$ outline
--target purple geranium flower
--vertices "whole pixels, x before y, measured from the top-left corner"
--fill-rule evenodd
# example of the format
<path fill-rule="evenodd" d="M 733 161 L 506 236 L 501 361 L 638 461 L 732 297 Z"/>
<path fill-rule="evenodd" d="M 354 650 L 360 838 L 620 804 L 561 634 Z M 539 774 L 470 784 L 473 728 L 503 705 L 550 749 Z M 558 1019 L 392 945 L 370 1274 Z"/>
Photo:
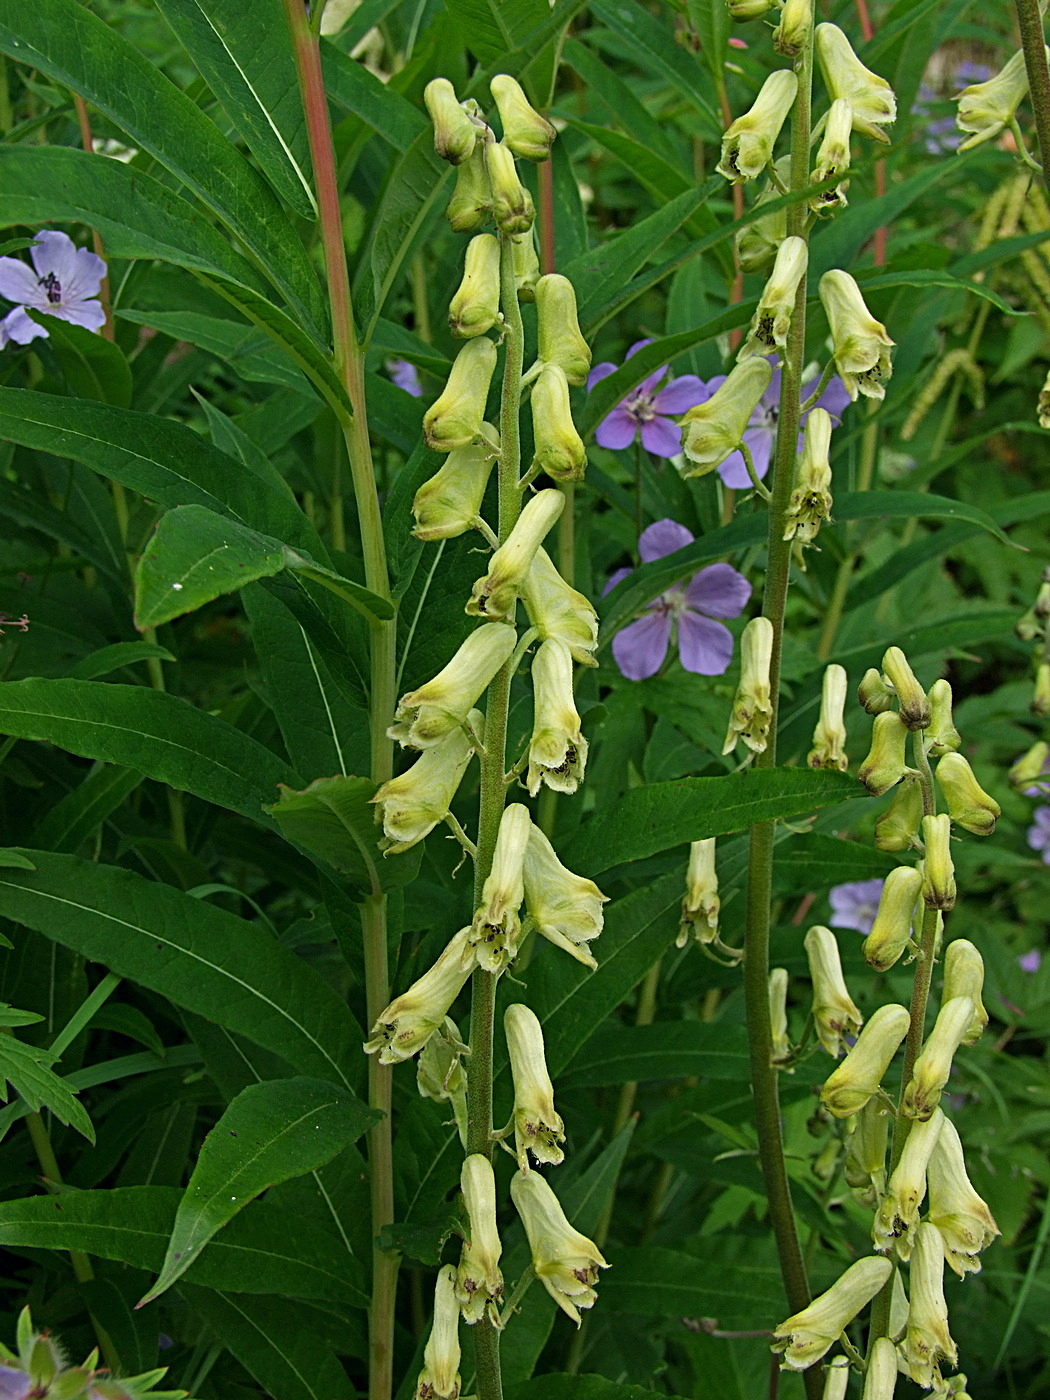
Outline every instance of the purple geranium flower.
<path fill-rule="evenodd" d="M 743 575 L 726 563 L 718 563 L 699 570 L 688 583 L 676 585 L 647 606 L 643 615 L 614 635 L 612 646 L 614 657 L 623 675 L 630 680 L 643 680 L 656 674 L 663 665 L 673 634 L 676 630 L 680 658 L 684 669 L 700 675 L 722 675 L 732 659 L 733 639 L 729 629 L 713 618 L 736 618 L 750 598 L 751 586 Z M 642 563 L 660 559 L 694 541 L 690 530 L 668 518 L 648 526 L 639 537 L 638 548 Z M 611 577 L 605 593 L 633 571 L 621 568 Z"/>
<path fill-rule="evenodd" d="M 657 387 L 670 369 L 665 365 L 653 372 L 599 423 L 594 436 L 600 446 L 615 450 L 631 446 L 639 430 L 643 447 L 654 455 L 666 458 L 674 457 L 681 451 L 681 431 L 668 415 L 677 416 L 710 397 L 710 390 L 696 375 L 685 375 L 673 379 L 662 388 Z M 588 391 L 619 367 L 611 362 L 603 362 L 592 368 L 587 380 Z M 631 346 L 627 353 L 628 359 L 652 340 L 644 339 Z"/>
<path fill-rule="evenodd" d="M 33 1387 L 29 1376 L 24 1371 L 0 1363 L 0 1400 L 25 1400 Z"/>
<path fill-rule="evenodd" d="M 1017 957 L 1017 963 L 1024 972 L 1029 974 L 1033 974 L 1039 971 L 1041 966 L 1042 956 L 1040 949 L 1034 949 Z"/>
<path fill-rule="evenodd" d="M 22 345 L 49 333 L 31 320 L 25 308 L 35 309 L 96 332 L 105 324 L 105 312 L 97 299 L 106 268 L 104 261 L 91 251 L 76 247 L 64 232 L 44 230 L 37 233 L 35 244 L 30 250 L 32 268 L 18 258 L 0 257 L 0 295 L 18 304 L 0 323 L 0 345 L 10 340 Z"/>
<path fill-rule="evenodd" d="M 775 369 L 769 385 L 752 414 L 744 434 L 744 441 L 750 451 L 758 478 L 763 478 L 768 470 L 776 435 L 780 393 L 781 373 Z M 837 427 L 842 413 L 851 400 L 841 379 L 837 376 L 832 378 L 816 405 L 826 410 Z M 737 489 L 748 489 L 752 484 L 741 452 L 735 451 L 717 468 L 726 486 Z M 813 392 L 819 380 L 814 379 L 802 386 L 801 395 L 803 401 Z M 724 383 L 726 376 L 718 376 L 708 382 L 707 389 L 710 395 Z M 803 415 L 800 426 L 804 428 L 809 413 Z"/>
<path fill-rule="evenodd" d="M 386 368 L 389 373 L 394 384 L 412 396 L 418 398 L 423 396 L 423 390 L 416 367 L 404 359 L 396 358 L 386 361 Z"/>
<path fill-rule="evenodd" d="M 1034 825 L 1029 828 L 1027 834 L 1027 842 L 1030 848 L 1042 853 L 1042 860 L 1044 864 L 1050 865 L 1050 806 L 1043 806 L 1036 808 L 1033 814 Z"/>
<path fill-rule="evenodd" d="M 871 932 L 885 881 L 881 877 L 863 881 L 849 882 L 834 887 L 828 892 L 832 913 L 828 923 L 833 927 L 853 929 L 865 935 Z"/>

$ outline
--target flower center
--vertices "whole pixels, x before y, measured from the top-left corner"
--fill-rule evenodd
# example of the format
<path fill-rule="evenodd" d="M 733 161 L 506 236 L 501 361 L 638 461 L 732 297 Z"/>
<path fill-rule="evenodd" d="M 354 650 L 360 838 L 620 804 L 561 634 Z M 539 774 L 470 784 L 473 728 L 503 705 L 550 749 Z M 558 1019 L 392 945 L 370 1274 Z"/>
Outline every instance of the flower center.
<path fill-rule="evenodd" d="M 57 276 L 54 272 L 50 272 L 38 279 L 38 285 L 43 286 L 48 303 L 59 304 L 62 299 L 62 292 L 61 285 Z"/>
<path fill-rule="evenodd" d="M 625 408 L 628 414 L 638 422 L 649 422 L 656 416 L 652 406 L 652 397 L 646 393 L 639 393 L 625 403 Z"/>

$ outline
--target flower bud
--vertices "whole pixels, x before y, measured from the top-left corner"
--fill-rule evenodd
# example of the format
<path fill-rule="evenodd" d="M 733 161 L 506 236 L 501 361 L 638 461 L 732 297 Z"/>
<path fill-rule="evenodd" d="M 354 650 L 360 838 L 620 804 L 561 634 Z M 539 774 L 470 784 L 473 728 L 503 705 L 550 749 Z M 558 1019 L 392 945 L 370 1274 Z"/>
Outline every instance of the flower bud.
<path fill-rule="evenodd" d="M 731 753 L 740 737 L 752 752 L 760 753 L 765 750 L 772 718 L 772 701 L 770 689 L 770 668 L 774 629 L 768 619 L 760 616 L 752 619 L 745 627 L 741 636 L 741 675 L 735 696 L 723 753 Z"/>
<path fill-rule="evenodd" d="M 782 355 L 785 350 L 798 288 L 805 275 L 808 261 L 808 249 L 804 240 L 796 235 L 785 238 L 778 248 L 772 273 L 762 293 L 746 339 L 738 352 L 737 359 L 742 360 L 754 355 L 766 356 L 775 353 Z M 808 6 L 811 0 L 802 0 Z"/>
<path fill-rule="evenodd" d="M 813 989 L 813 1015 L 817 1036 L 824 1049 L 836 1059 L 843 1053 L 845 1037 L 856 1037 L 864 1018 L 848 994 L 843 977 L 837 940 L 829 928 L 817 925 L 810 929 L 804 941 Z"/>
<path fill-rule="evenodd" d="M 904 777 L 887 809 L 877 820 L 875 826 L 875 844 L 877 849 L 886 852 L 901 852 L 920 848 L 919 834 L 923 811 L 922 790 L 917 777 L 909 774 Z"/>
<path fill-rule="evenodd" d="M 763 16 L 772 8 L 774 8 L 776 0 L 726 0 L 727 9 L 731 18 L 740 21 L 744 21 Z"/>
<path fill-rule="evenodd" d="M 535 299 L 537 306 L 538 358 L 542 363 L 557 365 L 563 370 L 568 383 L 577 386 L 585 384 L 591 365 L 591 351 L 579 328 L 575 291 L 570 280 L 558 274 L 546 274 L 538 280 L 535 290 Z"/>
<path fill-rule="evenodd" d="M 425 749 L 412 767 L 380 786 L 371 801 L 380 807 L 384 832 L 385 855 L 400 854 L 415 845 L 449 815 L 450 806 L 475 749 L 475 744 L 468 729 L 475 734 L 481 733 L 484 719 L 479 711 L 471 710 L 467 717 L 467 723 L 452 730 L 436 744 Z"/>
<path fill-rule="evenodd" d="M 485 146 L 486 167 L 492 193 L 492 214 L 501 233 L 520 234 L 530 231 L 534 220 L 535 211 L 531 195 L 519 180 L 513 155 L 508 145 L 500 142 L 490 141 Z"/>
<path fill-rule="evenodd" d="M 924 1121 L 930 1118 L 936 1109 L 943 1089 L 950 1074 L 954 1055 L 973 1023 L 975 1012 L 974 1002 L 967 996 L 957 996 L 942 1004 L 933 1028 L 926 1040 L 913 1068 L 912 1077 L 904 1092 L 901 1111 L 906 1116 Z"/>
<path fill-rule="evenodd" d="M 896 1347 L 888 1337 L 880 1337 L 873 1342 L 870 1350 L 861 1400 L 893 1400 L 898 1373 Z"/>
<path fill-rule="evenodd" d="M 834 1285 L 800 1312 L 789 1318 L 774 1329 L 773 1350 L 784 1352 L 782 1367 L 801 1372 L 821 1359 L 849 1324 L 890 1278 L 892 1266 L 888 1260 L 873 1256 L 862 1258 L 847 1269 Z"/>
<path fill-rule="evenodd" d="M 875 1248 L 881 1252 L 887 1252 L 895 1246 L 899 1258 L 906 1261 L 910 1258 L 919 1218 L 919 1208 L 926 1194 L 927 1184 L 927 1167 L 942 1127 L 943 1115 L 938 1108 L 928 1121 L 914 1124 L 909 1133 L 897 1166 L 891 1175 L 886 1193 L 881 1202 L 873 1224 L 872 1235 Z"/>
<path fill-rule="evenodd" d="M 478 140 L 471 155 L 457 169 L 455 186 L 446 211 L 446 216 L 453 231 L 461 233 L 476 233 L 486 222 L 492 210 L 493 200 L 492 190 L 485 159 L 485 140 Z"/>
<path fill-rule="evenodd" d="M 875 920 L 863 946 L 863 953 L 867 962 L 878 971 L 886 971 L 895 964 L 911 940 L 913 916 L 917 899 L 922 891 L 923 877 L 918 870 L 910 866 L 899 866 L 890 872 L 884 883 Z"/>
<path fill-rule="evenodd" d="M 714 469 L 739 447 L 752 414 L 769 385 L 773 370 L 766 358 L 752 357 L 737 364 L 731 371 L 724 382 L 707 401 L 688 410 L 679 423 L 684 429 L 682 447 L 686 457 L 693 466 L 682 470 L 683 477 L 701 476 Z"/>
<path fill-rule="evenodd" d="M 773 32 L 773 45 L 777 53 L 792 58 L 796 57 L 808 46 L 813 22 L 813 0 L 785 0 L 781 12 L 780 24 Z"/>
<path fill-rule="evenodd" d="M 524 898 L 523 871 L 525 854 L 532 826 L 530 814 L 522 804 L 511 804 L 502 812 L 490 872 L 483 884 L 480 904 L 476 911 L 468 936 L 480 966 L 490 973 L 501 973 L 516 954 L 521 932 L 520 908 Z"/>
<path fill-rule="evenodd" d="M 572 419 L 567 380 L 564 372 L 558 365 L 546 364 L 532 385 L 531 399 L 534 445 L 533 466 L 556 481 L 577 481 L 582 479 L 587 465 L 586 450 Z"/>
<path fill-rule="evenodd" d="M 783 207 L 776 211 L 739 227 L 733 238 L 741 270 L 746 273 L 760 272 L 773 263 L 778 247 L 787 235 L 787 209 Z M 756 199 L 754 209 L 781 197 L 781 193 L 771 181 L 767 181 Z M 790 178 L 790 156 L 775 162 L 774 169 L 785 186 Z"/>
<path fill-rule="evenodd" d="M 893 708 L 893 691 L 888 687 L 879 671 L 870 667 L 865 673 L 858 688 L 858 701 L 868 714 L 875 715 L 883 713 Z"/>
<path fill-rule="evenodd" d="M 766 80 L 751 109 L 731 124 L 723 135 L 721 159 L 716 169 L 732 183 L 741 183 L 759 176 L 771 161 L 773 147 L 797 95 L 798 81 L 794 72 L 785 69 L 773 72 Z"/>
<path fill-rule="evenodd" d="M 954 98 L 958 105 L 956 124 L 962 132 L 973 133 L 957 148 L 962 152 L 996 137 L 1008 126 L 1028 91 L 1028 81 L 1023 51 L 1018 51 L 995 76 L 981 83 L 970 85 Z"/>
<path fill-rule="evenodd" d="M 838 372 L 852 400 L 856 400 L 859 393 L 877 400 L 885 398 L 884 382 L 890 378 L 892 371 L 888 350 L 895 344 L 886 333 L 885 327 L 871 316 L 856 281 L 845 271 L 833 270 L 824 274 L 819 283 L 819 294 L 829 322 L 834 356 Z"/>
<path fill-rule="evenodd" d="M 850 140 L 853 122 L 852 106 L 847 98 L 836 98 L 831 104 L 822 141 L 817 153 L 816 165 L 811 175 L 812 183 L 823 182 L 832 177 L 840 177 L 848 172 L 851 159 Z M 848 182 L 844 182 L 810 199 L 810 208 L 818 214 L 828 212 L 836 207 L 844 207 L 847 203 L 845 192 Z"/>
<path fill-rule="evenodd" d="M 459 1400 L 461 1382 L 459 1371 L 461 1355 L 458 1332 L 459 1328 L 460 1308 L 456 1298 L 456 1269 L 450 1264 L 440 1269 L 436 1279 L 433 1323 L 429 1339 L 424 1350 L 424 1365 L 418 1377 L 414 1400 Z"/>
<path fill-rule="evenodd" d="M 391 1064 L 408 1059 L 423 1047 L 444 1021 L 452 1004 L 473 970 L 477 960 L 468 940 L 470 929 L 464 927 L 454 936 L 431 968 L 383 1011 L 372 1028 L 372 1038 L 363 1045 L 366 1053 L 380 1052 L 380 1063 Z"/>
<path fill-rule="evenodd" d="M 557 133 L 555 128 L 532 107 L 519 83 L 509 75 L 499 74 L 490 80 L 490 90 L 497 105 L 503 129 L 504 140 L 516 156 L 536 162 L 546 160 Z"/>
<path fill-rule="evenodd" d="M 926 737 L 929 745 L 928 753 L 937 758 L 947 752 L 956 750 L 960 747 L 962 740 L 954 725 L 952 711 L 952 693 L 950 684 L 946 680 L 938 679 L 930 688 L 928 695 L 931 717 Z"/>
<path fill-rule="evenodd" d="M 504 1286 L 499 1264 L 502 1251 L 496 1220 L 496 1197 L 493 1167 L 483 1154 L 471 1154 L 465 1158 L 461 1171 L 461 1189 L 469 1224 L 469 1239 L 463 1242 L 459 1267 L 456 1274 L 455 1295 L 467 1324 L 473 1325 L 486 1315 L 493 1327 L 500 1328 L 499 1310 Z"/>
<path fill-rule="evenodd" d="M 1044 661 L 1037 664 L 1036 679 L 1032 701 L 1029 708 L 1034 715 L 1043 718 L 1050 717 L 1050 662 Z"/>
<path fill-rule="evenodd" d="M 466 1145 L 467 1128 L 466 1077 L 461 1059 L 468 1049 L 462 1042 L 458 1027 L 451 1017 L 446 1016 L 443 1023 L 424 1045 L 417 1062 L 417 1089 L 421 1097 L 429 1098 L 434 1101 L 451 1103 L 461 1144 Z"/>
<path fill-rule="evenodd" d="M 513 615 L 515 604 L 537 551 L 545 537 L 564 509 L 565 499 L 562 493 L 552 488 L 536 493 L 524 508 L 506 540 L 491 556 L 486 574 L 476 581 L 465 610 L 468 614 L 492 620 L 502 620 Z"/>
<path fill-rule="evenodd" d="M 872 796 L 881 796 L 902 779 L 906 771 L 906 747 L 908 731 L 896 712 L 886 711 L 876 714 L 873 725 L 872 742 L 869 753 L 858 771 L 858 777 Z"/>
<path fill-rule="evenodd" d="M 541 640 L 556 639 L 566 643 L 574 662 L 590 666 L 597 665 L 592 653 L 597 649 L 598 623 L 596 611 L 588 599 L 564 580 L 543 548 L 539 548 L 523 584 L 521 594 L 530 623 L 538 632 Z"/>
<path fill-rule="evenodd" d="M 1031 746 L 1022 757 L 1015 762 L 1009 770 L 1008 777 L 1011 786 L 1024 792 L 1034 786 L 1036 795 L 1047 791 L 1047 774 L 1050 770 L 1050 743 L 1039 741 Z"/>
<path fill-rule="evenodd" d="M 785 968 L 771 968 L 768 979 L 768 996 L 771 1026 L 771 1064 L 778 1065 L 790 1060 L 792 1053 L 788 1024 L 786 1002 L 790 976 Z"/>
<path fill-rule="evenodd" d="M 425 414 L 423 425 L 426 445 L 436 451 L 447 452 L 473 444 L 482 434 L 482 427 L 490 384 L 497 360 L 497 351 L 494 342 L 483 336 L 468 341 L 457 354 L 444 391 Z"/>
<path fill-rule="evenodd" d="M 929 1206 L 927 1219 L 940 1231 L 946 1262 L 961 1279 L 968 1272 L 980 1272 L 979 1254 L 1001 1233 L 987 1205 L 972 1186 L 967 1174 L 961 1141 L 953 1123 L 945 1119 L 928 1167 Z"/>
<path fill-rule="evenodd" d="M 1000 805 L 980 787 L 967 760 L 959 753 L 948 751 L 939 759 L 936 769 L 936 780 L 946 800 L 951 821 L 976 835 L 989 835 L 994 831 L 997 819 L 1001 814 Z"/>
<path fill-rule="evenodd" d="M 538 256 L 532 231 L 524 233 L 512 235 L 514 272 L 518 298 L 519 302 L 535 302 L 535 289 L 541 274 Z"/>
<path fill-rule="evenodd" d="M 846 1180 L 864 1205 L 875 1205 L 885 1189 L 889 1118 L 886 1108 L 876 1100 L 870 1100 L 853 1120 L 853 1130 L 848 1140 L 844 1169 Z"/>
<path fill-rule="evenodd" d="M 504 1014 L 504 1025 L 514 1086 L 513 1118 L 517 1159 L 520 1172 L 529 1173 L 529 1151 L 537 1161 L 555 1166 L 563 1161 L 564 1123 L 554 1106 L 553 1087 L 546 1068 L 543 1037 L 539 1019 L 526 1005 L 516 1003 L 509 1006 Z"/>
<path fill-rule="evenodd" d="M 832 99 L 846 98 L 851 104 L 853 129 L 885 144 L 889 139 L 882 128 L 896 119 L 896 99 L 890 84 L 866 68 L 857 57 L 843 31 L 831 23 L 822 23 L 817 26 L 815 42 L 816 53 L 827 90 Z"/>
<path fill-rule="evenodd" d="M 949 943 L 945 952 L 942 1002 L 946 1003 L 960 996 L 968 997 L 974 1003 L 974 1016 L 963 1037 L 962 1044 L 971 1046 L 979 1040 L 988 1022 L 988 1014 L 983 1004 L 982 997 L 984 977 L 984 964 L 981 954 L 973 943 L 964 939 L 954 939 Z"/>
<path fill-rule="evenodd" d="M 946 814 L 923 817 L 922 828 L 925 851 L 923 866 L 924 883 L 923 896 L 926 908 L 948 910 L 953 909 L 956 898 L 956 884 L 954 876 L 954 868 L 950 852 L 950 817 Z"/>
<path fill-rule="evenodd" d="M 896 693 L 898 699 L 900 718 L 909 730 L 927 729 L 931 721 L 931 706 L 929 700 L 914 674 L 903 652 L 897 647 L 890 647 L 883 656 L 883 674 Z"/>
<path fill-rule="evenodd" d="M 451 451 L 439 471 L 419 488 L 413 501 L 412 511 L 416 524 L 412 533 L 418 540 L 429 541 L 458 537 L 473 527 L 479 515 L 493 464 L 499 453 L 499 435 L 489 423 L 481 423 L 481 442 Z"/>
<path fill-rule="evenodd" d="M 832 496 L 830 491 L 831 473 L 829 458 L 832 425 L 830 416 L 823 408 L 815 407 L 810 414 L 804 430 L 803 449 L 787 511 L 783 538 L 811 542 L 816 536 L 822 522 L 831 520 Z M 835 766 L 844 771 L 848 764 L 843 752 L 840 763 L 809 766 Z M 846 676 L 842 670 L 842 699 L 844 704 L 846 689 Z"/>
<path fill-rule="evenodd" d="M 598 1269 L 609 1267 L 597 1246 L 570 1225 L 552 1189 L 537 1172 L 519 1173 L 511 1178 L 511 1195 L 523 1223 L 528 1240 L 535 1273 L 556 1303 L 578 1326 L 581 1321 L 579 1309 L 590 1309 L 596 1300 L 594 1285 L 598 1278 Z"/>
<path fill-rule="evenodd" d="M 878 1008 L 869 1019 L 853 1047 L 824 1083 L 820 1095 L 823 1106 L 836 1117 L 846 1117 L 861 1110 L 879 1090 L 883 1076 L 910 1026 L 910 1014 L 904 1006 L 888 1004 Z"/>
<path fill-rule="evenodd" d="M 718 879 L 715 865 L 716 837 L 691 842 L 686 879 L 686 891 L 681 908 L 681 923 L 677 943 L 678 947 L 684 947 L 690 935 L 700 944 L 709 944 L 718 938 L 720 905 Z"/>
<path fill-rule="evenodd" d="M 593 881 L 572 872 L 559 860 L 549 840 L 539 828 L 532 825 L 524 862 L 524 886 L 527 909 L 540 934 L 592 970 L 598 965 L 586 944 L 602 933 L 604 922 L 602 906 L 607 900 Z"/>
<path fill-rule="evenodd" d="M 430 682 L 400 697 L 395 716 L 395 722 L 387 732 L 388 737 L 397 740 L 402 747 L 429 748 L 439 743 L 448 733 L 462 725 L 479 697 L 513 652 L 517 635 L 513 627 L 500 624 L 477 629 L 467 637 L 451 660 Z"/>
<path fill-rule="evenodd" d="M 924 1222 L 918 1228 L 910 1272 L 910 1305 L 905 1336 L 898 1349 L 900 1369 L 924 1389 L 931 1389 L 940 1376 L 938 1363 L 943 1358 L 953 1365 L 957 1362 L 957 1348 L 948 1330 L 948 1314 L 943 1292 L 944 1247 L 938 1227 Z"/>
<path fill-rule="evenodd" d="M 465 254 L 463 278 L 449 306 L 449 327 L 453 336 L 465 339 L 480 335 L 493 327 L 499 316 L 500 286 L 500 254 L 498 241 L 492 234 L 480 234 L 471 239 Z"/>
<path fill-rule="evenodd" d="M 472 154 L 479 133 L 479 129 L 458 101 L 452 83 L 444 78 L 435 78 L 424 88 L 424 101 L 434 127 L 434 144 L 436 155 L 456 166 L 461 165 Z"/>
<path fill-rule="evenodd" d="M 575 707 L 572 688 L 572 657 L 564 642 L 552 638 L 543 642 L 536 652 L 531 669 L 534 693 L 534 718 L 529 750 L 526 786 L 531 796 L 536 796 L 542 783 L 555 792 L 574 793 L 584 775 L 588 746 L 581 732 L 579 715 Z"/>

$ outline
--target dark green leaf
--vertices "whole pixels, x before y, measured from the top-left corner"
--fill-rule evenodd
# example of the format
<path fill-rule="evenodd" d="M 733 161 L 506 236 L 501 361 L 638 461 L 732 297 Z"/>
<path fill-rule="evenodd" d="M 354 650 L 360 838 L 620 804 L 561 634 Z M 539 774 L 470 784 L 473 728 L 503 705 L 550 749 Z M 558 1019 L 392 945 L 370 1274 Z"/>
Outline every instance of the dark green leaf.
<path fill-rule="evenodd" d="M 87 1112 L 66 1083 L 50 1068 L 57 1057 L 42 1047 L 26 1043 L 9 1034 L 0 1034 L 0 1097 L 6 1103 L 10 1097 L 9 1084 L 33 1111 L 37 1112 L 45 1107 L 63 1123 L 73 1127 L 94 1145 L 95 1133 Z M 5 861 L 2 868 L 12 868 Z"/>
<path fill-rule="evenodd" d="M 636 1026 L 613 1024 L 602 1027 L 585 1043 L 559 1079 L 559 1087 L 569 1089 L 598 1087 L 628 1082 L 701 1076 L 712 1079 L 748 1080 L 749 1070 L 747 1033 L 743 1026 L 683 1021 Z"/>
<path fill-rule="evenodd" d="M 97 679 L 145 660 L 156 659 L 173 662 L 177 659 L 167 649 L 154 642 L 135 641 L 114 643 L 95 652 L 77 662 L 70 672 L 70 678 L 84 681 Z"/>
<path fill-rule="evenodd" d="M 899 271 L 891 269 L 872 276 L 858 278 L 864 292 L 900 287 L 924 288 L 929 287 L 964 291 L 988 300 L 1004 314 L 1014 316 L 1028 313 L 1009 304 L 987 284 L 974 282 L 954 275 L 947 270 L 909 269 Z"/>
<path fill-rule="evenodd" d="M 176 339 L 195 345 L 224 360 L 245 380 L 278 384 L 308 395 L 313 394 L 299 370 L 289 362 L 286 354 L 272 345 L 269 338 L 257 328 L 243 323 L 190 311 L 122 310 L 117 313 L 118 319 L 154 328 Z"/>
<path fill-rule="evenodd" d="M 395 610 L 391 602 L 361 585 L 319 565 L 311 559 L 290 549 L 284 549 L 284 563 L 287 568 L 320 585 L 347 602 L 365 617 L 386 621 L 394 617 Z"/>
<path fill-rule="evenodd" d="M 50 808 L 31 835 L 31 844 L 42 849 L 73 853 L 98 827 L 143 781 L 143 775 L 135 770 L 114 765 L 104 765 L 88 775 L 75 789 Z"/>
<path fill-rule="evenodd" d="M 377 787 L 369 778 L 337 776 L 317 779 L 304 791 L 294 791 L 282 785 L 280 800 L 268 810 L 285 836 L 342 874 L 363 891 L 373 894 L 401 887 L 417 876 L 421 848 L 416 848 L 416 859 L 384 858 L 377 844 L 381 832 L 371 800 Z"/>
<path fill-rule="evenodd" d="M 601 1375 L 587 1374 L 563 1374 L 549 1373 L 542 1376 L 543 1400 L 651 1400 L 652 1390 L 637 1385 L 614 1382 Z M 506 1392 L 506 1400 L 536 1400 L 537 1382 L 532 1380 L 511 1385 Z M 662 1392 L 668 1400 L 676 1400 L 675 1396 L 668 1396 Z"/>
<path fill-rule="evenodd" d="M 721 135 L 722 125 L 713 107 L 704 95 L 710 86 L 710 80 L 701 70 L 698 57 L 677 44 L 664 18 L 658 18 L 633 0 L 592 0 L 590 10 L 611 30 L 625 41 L 641 67 L 669 82 L 676 92 L 702 116 L 705 137 L 717 142 Z"/>
<path fill-rule="evenodd" d="M 472 51 L 481 63 L 487 64 L 523 47 L 527 39 L 549 13 L 550 7 L 546 0 L 448 0 L 448 10 L 456 22 L 462 42 Z"/>
<path fill-rule="evenodd" d="M 725 1257 L 727 1243 L 717 1239 L 705 1241 L 704 1258 L 661 1247 L 609 1248 L 610 1270 L 603 1276 L 600 1287 L 602 1303 L 615 1311 L 630 1312 L 645 1317 L 708 1317 L 716 1319 L 720 1328 L 735 1330 L 770 1327 L 784 1309 L 782 1286 L 776 1263 L 757 1262 L 739 1250 L 732 1251 L 732 1262 Z"/>
<path fill-rule="evenodd" d="M 358 117 L 379 136 L 400 152 L 404 153 L 429 125 L 425 113 L 384 83 L 362 64 L 353 60 L 330 43 L 322 42 L 321 49 L 326 91 L 331 101 Z"/>
<path fill-rule="evenodd" d="M 68 546 L 76 554 L 100 568 L 110 579 L 118 580 L 123 588 L 126 575 L 126 564 L 106 531 L 100 527 L 90 534 L 69 510 L 60 510 L 41 498 L 39 493 L 0 476 L 0 515 L 16 521 L 21 525 L 37 531 Z"/>
<path fill-rule="evenodd" d="M 67 384 L 77 396 L 123 408 L 130 407 L 132 395 L 132 375 L 126 357 L 115 343 L 81 326 L 30 307 L 29 317 L 46 330 L 49 344 L 65 376 Z"/>
<path fill-rule="evenodd" d="M 7 868 L 35 870 L 35 864 L 19 851 L 12 849 L 0 848 L 0 866 Z"/>

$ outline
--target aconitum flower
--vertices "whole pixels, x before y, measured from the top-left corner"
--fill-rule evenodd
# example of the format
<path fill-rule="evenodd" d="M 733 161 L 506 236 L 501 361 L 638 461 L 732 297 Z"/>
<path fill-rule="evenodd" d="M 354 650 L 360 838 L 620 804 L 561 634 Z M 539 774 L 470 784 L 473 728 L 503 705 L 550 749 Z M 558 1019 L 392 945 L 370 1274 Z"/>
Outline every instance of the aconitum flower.
<path fill-rule="evenodd" d="M 0 322 L 0 346 L 8 340 L 24 345 L 38 337 L 47 337 L 48 332 L 27 316 L 28 307 L 96 332 L 105 324 L 105 312 L 97 299 L 106 268 L 104 261 L 90 250 L 76 247 L 64 232 L 44 230 L 38 233 L 30 252 L 32 268 L 18 258 L 0 257 L 0 295 L 17 304 Z"/>
<path fill-rule="evenodd" d="M 662 388 L 657 388 L 669 371 L 669 366 L 662 366 L 651 374 L 598 424 L 594 438 L 600 446 L 614 450 L 629 447 L 640 432 L 643 447 L 657 457 L 672 458 L 681 451 L 681 430 L 671 419 L 708 399 L 712 390 L 695 375 L 684 375 L 673 379 Z M 595 365 L 587 376 L 588 391 L 619 367 L 610 361 Z M 644 339 L 631 346 L 627 353 L 627 360 L 650 342 Z"/>
<path fill-rule="evenodd" d="M 751 585 L 737 570 L 722 562 L 701 569 L 689 582 L 677 585 L 646 606 L 644 614 L 617 633 L 612 642 L 613 655 L 624 677 L 638 681 L 655 675 L 663 665 L 672 637 L 676 632 L 681 663 L 686 670 L 703 675 L 722 675 L 732 659 L 733 635 L 717 618 L 735 618 L 741 613 L 751 594 Z M 690 530 L 667 518 L 647 527 L 639 538 L 639 553 L 643 563 L 662 558 L 694 541 Z M 622 569 L 613 574 L 605 593 L 633 571 Z"/>
<path fill-rule="evenodd" d="M 832 913 L 828 921 L 832 927 L 852 929 L 866 935 L 871 932 L 879 905 L 884 883 L 884 879 L 876 878 L 872 880 L 849 882 L 834 887 L 828 892 Z"/>
<path fill-rule="evenodd" d="M 1033 814 L 1034 825 L 1027 830 L 1027 842 L 1030 848 L 1042 853 L 1042 860 L 1044 864 L 1050 865 L 1050 806 L 1044 806 L 1037 807 Z"/>
<path fill-rule="evenodd" d="M 762 479 L 768 470 L 776 437 L 781 381 L 781 371 L 775 370 L 767 389 L 759 401 L 751 417 L 743 439 L 752 456 L 757 476 Z M 841 415 L 851 400 L 841 378 L 834 376 L 814 407 L 820 407 L 827 411 L 836 427 L 841 420 Z M 726 458 L 717 469 L 725 485 L 735 489 L 748 489 L 752 483 L 741 453 L 736 451 Z M 724 383 L 726 376 L 718 376 L 707 382 L 705 399 Z M 814 378 L 802 387 L 801 396 L 803 403 L 819 382 Z M 804 429 L 809 416 L 808 412 L 801 417 L 800 429 Z M 800 432 L 799 447 L 801 451 L 802 437 Z"/>

